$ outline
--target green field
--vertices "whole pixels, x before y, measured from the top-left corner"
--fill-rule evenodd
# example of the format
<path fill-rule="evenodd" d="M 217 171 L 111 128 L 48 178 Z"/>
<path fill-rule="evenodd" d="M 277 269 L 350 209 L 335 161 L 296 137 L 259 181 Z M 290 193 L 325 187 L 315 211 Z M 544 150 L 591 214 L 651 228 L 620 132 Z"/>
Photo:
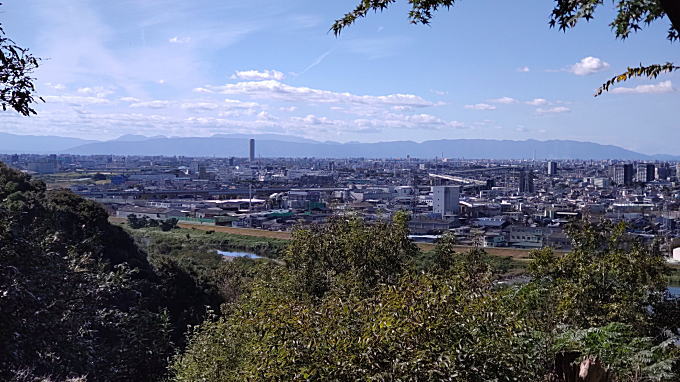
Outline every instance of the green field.
<path fill-rule="evenodd" d="M 156 227 L 152 228 L 130 229 L 122 224 L 135 239 L 138 245 L 150 254 L 167 255 L 175 257 L 199 257 L 204 261 L 218 261 L 222 258 L 216 254 L 215 250 L 232 251 L 240 251 L 254 253 L 260 256 L 275 259 L 280 257 L 288 241 L 286 240 L 240 235 L 187 228 L 179 228 L 164 232 Z"/>

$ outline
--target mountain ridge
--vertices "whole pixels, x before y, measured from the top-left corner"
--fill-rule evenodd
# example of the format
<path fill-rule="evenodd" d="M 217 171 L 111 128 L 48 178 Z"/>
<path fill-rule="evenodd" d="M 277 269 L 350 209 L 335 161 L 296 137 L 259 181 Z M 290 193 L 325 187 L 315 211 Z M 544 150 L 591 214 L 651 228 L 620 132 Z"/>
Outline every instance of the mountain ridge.
<path fill-rule="evenodd" d="M 434 158 L 503 159 L 559 159 L 680 160 L 680 155 L 657 154 L 651 155 L 640 153 L 617 146 L 570 140 L 534 140 L 454 139 L 429 140 L 421 142 L 407 141 L 390 141 L 370 143 L 356 143 L 323 142 L 298 137 L 273 134 L 218 134 L 211 137 L 167 137 L 163 136 L 147 137 L 139 135 L 125 135 L 113 140 L 103 141 L 89 141 L 80 139 L 49 136 L 29 136 L 0 133 L 0 153 L 55 153 L 87 155 L 144 155 L 212 157 L 248 157 L 249 138 L 256 139 L 256 156 L 270 157 L 369 158 Z M 44 146 L 47 141 L 53 141 L 51 145 Z"/>

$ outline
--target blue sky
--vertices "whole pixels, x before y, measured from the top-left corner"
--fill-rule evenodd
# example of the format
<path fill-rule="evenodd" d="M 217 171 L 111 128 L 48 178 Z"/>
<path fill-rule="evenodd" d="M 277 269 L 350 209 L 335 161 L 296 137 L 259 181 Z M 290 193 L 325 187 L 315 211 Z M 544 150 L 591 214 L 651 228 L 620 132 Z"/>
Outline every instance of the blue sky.
<path fill-rule="evenodd" d="M 38 107 L 39 116 L 27 118 L 8 112 L 0 113 L 0 131 L 20 134 L 55 135 L 108 140 L 124 134 L 179 136 L 206 136 L 230 133 L 282 133 L 322 140 L 347 141 L 422 140 L 446 138 L 540 139 L 570 139 L 616 145 L 646 153 L 680 154 L 680 73 L 665 75 L 653 80 L 633 80 L 598 98 L 591 96 L 598 85 L 630 65 L 680 61 L 677 44 L 666 41 L 667 21 L 656 23 L 625 41 L 616 40 L 608 25 L 614 14 L 608 2 L 594 20 L 564 34 L 546 25 L 553 2 L 488 0 L 462 1 L 452 10 L 440 12 L 429 27 L 409 25 L 405 0 L 387 12 L 361 20 L 337 38 L 327 31 L 334 20 L 353 7 L 355 1 L 319 0 L 189 0 L 5 0 L 0 16 L 7 33 L 44 60 L 36 74 L 39 92 L 48 102 Z"/>

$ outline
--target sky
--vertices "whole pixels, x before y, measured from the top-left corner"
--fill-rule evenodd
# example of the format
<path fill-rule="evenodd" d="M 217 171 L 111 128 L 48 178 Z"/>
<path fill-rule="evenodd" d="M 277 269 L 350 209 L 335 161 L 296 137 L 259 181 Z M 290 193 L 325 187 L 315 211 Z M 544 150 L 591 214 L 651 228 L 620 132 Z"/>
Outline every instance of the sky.
<path fill-rule="evenodd" d="M 104 140 L 127 134 L 175 136 L 207 136 L 233 133 L 294 135 L 323 141 L 360 142 L 473 138 L 524 140 L 566 139 L 611 144 L 649 154 L 680 154 L 680 73 L 666 74 L 653 80 L 639 79 L 628 81 L 599 97 L 593 97 L 595 88 L 630 65 L 680 62 L 679 45 L 666 40 L 668 20 L 659 21 L 623 41 L 617 40 L 608 25 L 615 13 L 608 1 L 593 20 L 565 33 L 547 26 L 553 2 L 529 0 L 489 0 L 459 1 L 453 9 L 439 12 L 429 26 L 408 24 L 408 7 L 403 0 L 391 9 L 360 20 L 337 37 L 328 31 L 334 20 L 353 8 L 357 0 L 116 0 L 5 0 L 0 8 L 0 22 L 9 36 L 44 60 L 35 74 L 38 93 L 46 102 L 37 106 L 38 116 L 23 117 L 13 112 L 0 112 L 0 131 L 17 134 L 52 135 Z"/>

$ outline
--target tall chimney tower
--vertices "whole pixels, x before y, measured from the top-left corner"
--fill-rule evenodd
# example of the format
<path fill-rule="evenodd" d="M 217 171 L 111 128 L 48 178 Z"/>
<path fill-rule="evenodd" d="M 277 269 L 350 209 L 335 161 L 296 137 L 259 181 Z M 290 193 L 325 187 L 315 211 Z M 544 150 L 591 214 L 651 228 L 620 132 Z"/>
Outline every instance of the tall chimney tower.
<path fill-rule="evenodd" d="M 249 150 L 249 160 L 250 162 L 254 162 L 255 160 L 255 139 L 250 139 L 249 144 L 250 149 Z"/>

